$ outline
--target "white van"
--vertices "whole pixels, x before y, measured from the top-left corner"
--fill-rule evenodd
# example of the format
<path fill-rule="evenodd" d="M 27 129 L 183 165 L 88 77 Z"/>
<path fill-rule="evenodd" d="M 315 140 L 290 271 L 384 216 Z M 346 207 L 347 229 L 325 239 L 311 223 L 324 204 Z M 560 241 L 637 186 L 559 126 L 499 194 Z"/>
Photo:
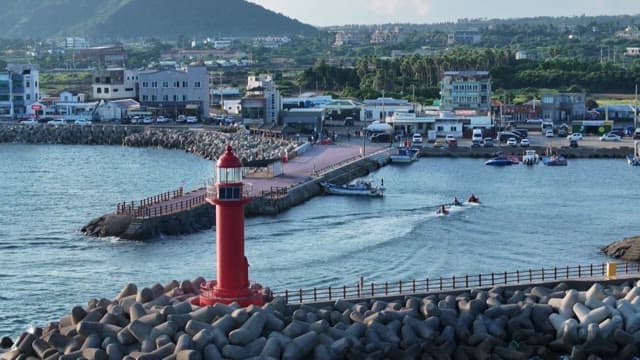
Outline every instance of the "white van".
<path fill-rule="evenodd" d="M 482 142 L 483 138 L 483 136 L 482 129 L 473 129 L 472 138 L 472 142 L 477 143 L 475 142 L 479 143 Z"/>

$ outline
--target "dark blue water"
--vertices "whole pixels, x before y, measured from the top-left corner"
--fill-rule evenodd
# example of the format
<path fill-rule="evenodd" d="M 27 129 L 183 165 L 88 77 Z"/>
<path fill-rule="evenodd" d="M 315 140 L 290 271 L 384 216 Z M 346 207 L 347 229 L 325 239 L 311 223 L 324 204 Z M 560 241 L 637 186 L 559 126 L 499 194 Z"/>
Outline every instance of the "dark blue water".
<path fill-rule="evenodd" d="M 388 190 L 384 199 L 366 199 L 343 197 L 317 197 L 279 216 L 247 219 L 246 242 L 251 278 L 277 290 L 355 283 L 361 275 L 367 281 L 385 281 L 603 262 L 606 258 L 598 253 L 598 247 L 628 236 L 640 234 L 638 215 L 640 169 L 628 166 L 623 160 L 572 160 L 567 167 L 519 166 L 500 168 L 484 166 L 482 160 L 428 158 L 408 166 L 387 166 L 373 175 L 383 178 Z M 143 286 L 198 277 L 215 278 L 215 230 L 187 236 L 161 238 L 145 243 L 85 237 L 78 230 L 91 219 L 113 210 L 116 202 L 140 199 L 184 185 L 185 189 L 200 187 L 213 174 L 213 163 L 183 152 L 154 149 L 45 145 L 37 146 L 0 144 L 0 335 L 15 335 L 30 325 L 43 325 L 68 313 L 74 305 L 84 305 L 92 296 L 113 298 L 127 281 Z M 473 191 L 483 200 L 482 206 L 454 209 L 447 218 L 433 215 L 438 204 L 466 198 Z"/>

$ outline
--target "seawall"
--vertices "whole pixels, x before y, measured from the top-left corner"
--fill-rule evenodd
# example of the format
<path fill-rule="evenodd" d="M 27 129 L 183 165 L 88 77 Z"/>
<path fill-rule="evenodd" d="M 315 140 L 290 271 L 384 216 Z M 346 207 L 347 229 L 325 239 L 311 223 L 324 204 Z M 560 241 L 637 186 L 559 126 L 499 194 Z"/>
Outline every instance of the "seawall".
<path fill-rule="evenodd" d="M 491 147 L 487 148 L 481 147 L 476 148 L 468 147 L 462 147 L 450 148 L 446 147 L 436 148 L 430 147 L 423 147 L 419 152 L 419 157 L 455 157 L 478 158 L 489 158 L 494 157 L 497 151 L 501 151 L 505 154 L 523 155 L 524 148 L 519 147 L 517 148 L 504 146 L 500 147 Z M 562 154 L 568 158 L 588 158 L 593 159 L 604 158 L 624 158 L 629 154 L 633 153 L 633 147 L 628 146 L 624 146 L 613 148 L 582 146 L 575 148 L 564 146 L 562 147 L 554 147 L 552 151 Z M 546 147 L 532 146 L 528 148 L 534 150 L 541 155 L 545 153 Z"/>
<path fill-rule="evenodd" d="M 215 225 L 215 207 L 205 202 L 197 206 L 166 215 L 140 218 L 132 216 L 113 213 L 104 215 L 92 220 L 80 230 L 84 233 L 91 236 L 105 237 L 112 236 L 132 240 L 148 240 L 162 235 L 172 235 L 189 234 L 208 229 Z M 254 198 L 245 208 L 245 216 L 249 217 L 258 216 L 269 216 L 276 215 L 300 204 L 322 193 L 321 181 L 329 181 L 340 184 L 346 183 L 358 177 L 364 176 L 384 165 L 386 162 L 385 158 L 378 159 L 365 158 L 329 171 L 321 176 L 281 192 Z"/>

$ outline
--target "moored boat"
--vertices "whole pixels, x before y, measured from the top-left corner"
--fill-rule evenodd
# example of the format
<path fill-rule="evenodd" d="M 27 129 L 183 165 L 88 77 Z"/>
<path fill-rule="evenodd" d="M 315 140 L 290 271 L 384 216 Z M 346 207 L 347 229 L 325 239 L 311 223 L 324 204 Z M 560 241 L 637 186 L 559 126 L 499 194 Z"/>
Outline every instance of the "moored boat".
<path fill-rule="evenodd" d="M 535 150 L 526 150 L 524 156 L 523 154 L 522 163 L 526 165 L 535 165 L 539 163 L 539 156 L 536 152 Z"/>
<path fill-rule="evenodd" d="M 368 196 L 373 197 L 379 197 L 383 196 L 385 188 L 382 186 L 377 186 L 370 180 L 359 179 L 350 183 L 342 185 L 339 185 L 327 182 L 322 182 L 321 185 L 324 189 L 325 193 L 329 194 L 338 195 Z"/>
<path fill-rule="evenodd" d="M 549 166 L 567 166 L 567 159 L 566 157 L 562 155 L 554 154 L 555 155 L 548 156 L 544 156 L 542 160 L 543 160 L 543 164 Z"/>
<path fill-rule="evenodd" d="M 485 162 L 485 165 L 496 166 L 509 166 L 517 163 L 518 162 L 514 162 L 513 159 L 505 157 L 506 156 L 499 156 L 494 158 L 490 159 Z"/>
<path fill-rule="evenodd" d="M 390 155 L 391 163 L 410 163 L 417 160 L 418 149 L 407 147 L 400 147 L 397 149 L 397 153 Z"/>
<path fill-rule="evenodd" d="M 626 159 L 629 165 L 634 166 L 640 166 L 640 157 L 636 156 L 632 154 L 630 154 L 626 156 Z"/>

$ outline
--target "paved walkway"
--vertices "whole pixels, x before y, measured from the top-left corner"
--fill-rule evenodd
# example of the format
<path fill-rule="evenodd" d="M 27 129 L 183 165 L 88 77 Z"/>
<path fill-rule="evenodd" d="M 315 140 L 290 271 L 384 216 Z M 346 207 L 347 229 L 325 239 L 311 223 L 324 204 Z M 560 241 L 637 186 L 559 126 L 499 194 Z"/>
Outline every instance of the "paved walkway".
<path fill-rule="evenodd" d="M 283 174 L 276 177 L 262 176 L 258 173 L 245 176 L 244 181 L 252 196 L 259 196 L 263 193 L 287 188 L 311 180 L 317 172 L 352 159 L 356 159 L 361 156 L 362 142 L 362 137 L 354 137 L 349 140 L 345 139 L 332 145 L 312 145 L 303 153 L 283 164 Z M 206 189 L 197 189 L 192 191 L 184 193 L 180 196 L 152 202 L 129 210 L 133 216 L 153 217 L 177 212 L 197 206 L 203 203 L 206 195 Z M 367 142 L 365 146 L 366 155 L 370 155 L 390 147 L 388 144 L 372 143 Z"/>

